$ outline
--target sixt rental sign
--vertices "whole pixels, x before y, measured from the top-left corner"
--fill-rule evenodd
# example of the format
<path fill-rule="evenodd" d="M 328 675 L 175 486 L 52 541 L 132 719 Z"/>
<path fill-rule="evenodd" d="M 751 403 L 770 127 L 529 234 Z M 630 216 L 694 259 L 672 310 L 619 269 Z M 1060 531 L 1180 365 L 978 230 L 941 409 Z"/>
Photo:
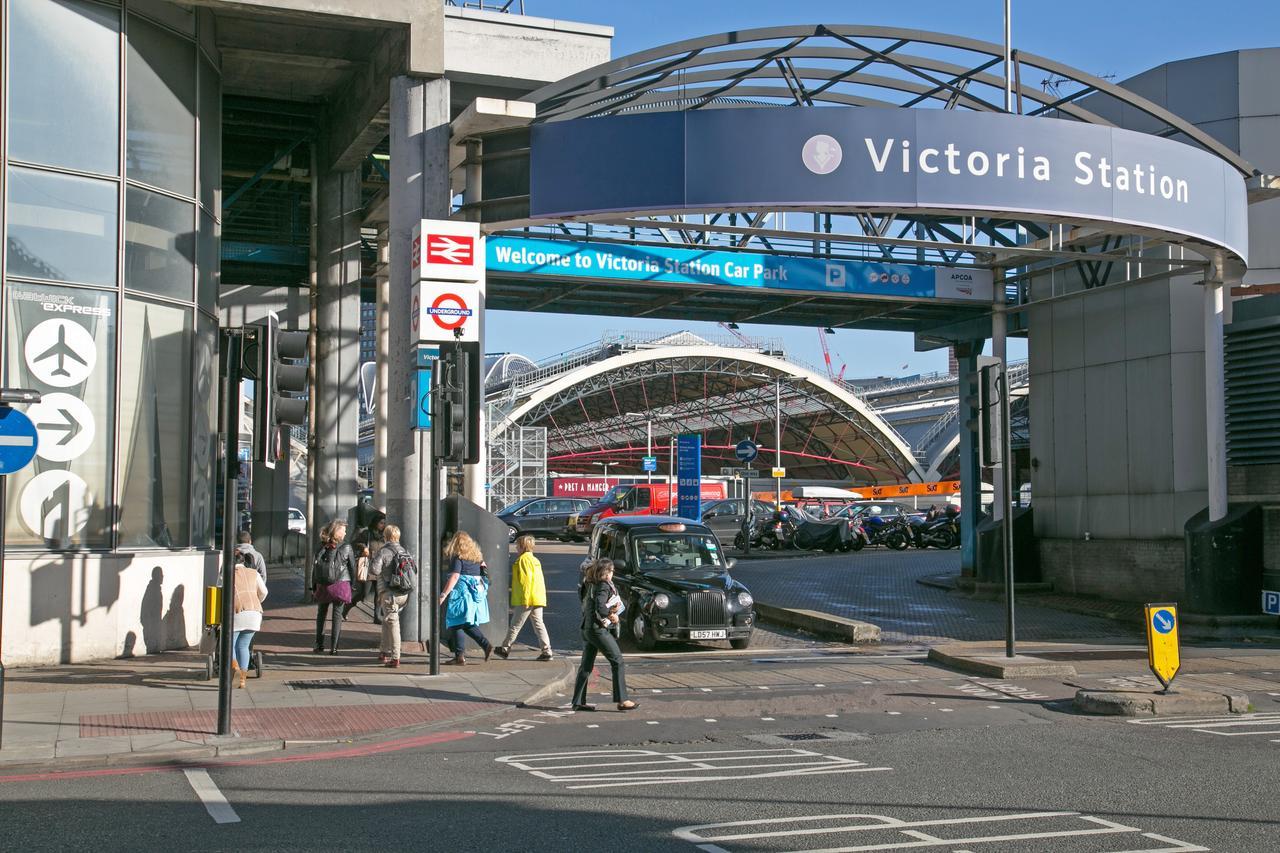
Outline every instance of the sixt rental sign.
<path fill-rule="evenodd" d="M 990 270 L 798 257 L 746 252 L 692 250 L 662 247 L 501 236 L 487 238 L 487 269 L 492 273 L 578 277 L 606 280 L 628 280 L 840 294 L 981 301 L 989 303 L 993 297 L 993 279 Z"/>
<path fill-rule="evenodd" d="M 722 109 L 597 117 L 536 125 L 531 134 L 530 212 L 533 217 L 599 216 L 633 212 L 811 209 L 884 210 L 907 209 L 1024 215 L 1060 221 L 1089 221 L 1155 231 L 1226 249 L 1243 259 L 1247 257 L 1248 237 L 1245 185 L 1241 174 L 1224 160 L 1190 145 L 1138 132 L 1070 120 L 966 111 L 860 107 L 807 109 Z"/>

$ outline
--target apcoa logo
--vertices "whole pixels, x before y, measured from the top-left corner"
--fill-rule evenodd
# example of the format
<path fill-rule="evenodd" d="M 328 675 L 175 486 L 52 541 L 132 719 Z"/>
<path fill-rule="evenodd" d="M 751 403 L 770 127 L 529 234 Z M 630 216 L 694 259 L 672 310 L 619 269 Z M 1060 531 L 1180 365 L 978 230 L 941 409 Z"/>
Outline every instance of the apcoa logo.
<path fill-rule="evenodd" d="M 432 263 L 458 265 L 472 265 L 474 256 L 474 239 L 469 236 L 458 236 L 427 234 L 426 239 L 426 263 Z"/>

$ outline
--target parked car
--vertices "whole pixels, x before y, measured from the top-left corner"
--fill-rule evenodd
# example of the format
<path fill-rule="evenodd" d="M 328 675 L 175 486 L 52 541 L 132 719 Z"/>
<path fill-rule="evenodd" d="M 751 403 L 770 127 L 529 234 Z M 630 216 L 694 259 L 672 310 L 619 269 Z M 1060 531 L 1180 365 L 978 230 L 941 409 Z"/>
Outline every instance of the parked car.
<path fill-rule="evenodd" d="M 307 524 L 306 517 L 303 511 L 291 506 L 288 510 L 287 524 L 289 532 L 297 532 L 305 534 L 307 529 Z"/>
<path fill-rule="evenodd" d="M 735 649 L 748 648 L 755 622 L 754 601 L 748 589 L 728 574 L 735 562 L 726 556 L 710 527 L 673 516 L 615 516 L 595 525 L 589 548 L 590 558 L 611 557 L 615 566 L 614 580 L 625 603 L 623 636 L 645 651 L 664 641 L 728 640 Z"/>
<path fill-rule="evenodd" d="M 739 498 L 716 501 L 703 508 L 702 522 L 711 528 L 723 545 L 734 544 L 742 529 L 745 513 L 745 501 Z M 753 524 L 759 524 L 771 517 L 774 510 L 772 505 L 760 500 L 753 500 L 754 515 Z"/>
<path fill-rule="evenodd" d="M 535 536 L 559 538 L 563 536 L 570 516 L 578 514 L 591 503 L 586 499 L 576 498 L 539 498 L 515 504 L 500 511 L 496 516 L 508 525 L 509 538 L 512 542 L 517 536 L 527 533 Z"/>
<path fill-rule="evenodd" d="M 616 486 L 579 515 L 574 532 L 581 536 L 589 535 L 594 525 L 602 519 L 618 515 L 644 515 L 663 516 L 670 515 L 675 508 L 678 489 L 672 489 L 667 483 L 638 483 Z M 702 482 L 700 487 L 701 501 L 705 503 L 726 498 L 725 484 L 721 482 Z"/>

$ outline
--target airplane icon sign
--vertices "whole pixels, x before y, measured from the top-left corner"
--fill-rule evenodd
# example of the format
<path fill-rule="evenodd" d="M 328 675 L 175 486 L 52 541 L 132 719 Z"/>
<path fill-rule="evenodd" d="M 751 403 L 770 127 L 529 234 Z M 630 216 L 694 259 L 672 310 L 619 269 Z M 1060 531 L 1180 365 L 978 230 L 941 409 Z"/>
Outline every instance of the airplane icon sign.
<path fill-rule="evenodd" d="M 25 360 L 30 371 L 36 379 L 50 386 L 63 388 L 78 385 L 85 381 L 91 373 L 96 362 L 97 350 L 93 336 L 83 325 L 71 320 L 58 318 L 47 320 L 39 324 L 28 334 L 24 347 Z"/>

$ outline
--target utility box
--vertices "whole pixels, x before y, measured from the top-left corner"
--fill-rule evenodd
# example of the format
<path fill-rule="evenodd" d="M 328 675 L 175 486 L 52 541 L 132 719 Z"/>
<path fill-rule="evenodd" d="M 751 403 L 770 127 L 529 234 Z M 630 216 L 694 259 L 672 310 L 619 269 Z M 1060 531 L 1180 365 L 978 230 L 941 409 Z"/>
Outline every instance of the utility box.
<path fill-rule="evenodd" d="M 1263 574 L 1263 510 L 1259 504 L 1230 505 L 1226 517 L 1210 523 L 1207 507 L 1185 523 L 1184 611 L 1205 615 L 1259 615 Z"/>
<path fill-rule="evenodd" d="M 508 525 L 494 515 L 459 495 L 451 495 L 442 502 L 442 531 L 439 545 L 440 551 L 456 530 L 466 531 L 477 542 L 484 556 L 490 583 L 489 593 L 490 623 L 481 627 L 486 637 L 497 646 L 504 639 L 507 630 L 510 595 L 510 551 Z M 441 586 L 446 583 L 449 566 L 441 562 Z M 441 638 L 445 636 L 444 625 L 442 621 Z"/>
<path fill-rule="evenodd" d="M 1035 539 L 1033 509 L 1029 507 L 1011 508 L 1013 514 L 1015 583 L 1039 583 L 1042 579 L 1038 550 Z M 1003 530 L 1001 522 L 987 516 L 976 526 L 977 542 L 975 568 L 976 581 L 985 584 L 1002 584 L 1004 580 L 1003 555 Z"/>

